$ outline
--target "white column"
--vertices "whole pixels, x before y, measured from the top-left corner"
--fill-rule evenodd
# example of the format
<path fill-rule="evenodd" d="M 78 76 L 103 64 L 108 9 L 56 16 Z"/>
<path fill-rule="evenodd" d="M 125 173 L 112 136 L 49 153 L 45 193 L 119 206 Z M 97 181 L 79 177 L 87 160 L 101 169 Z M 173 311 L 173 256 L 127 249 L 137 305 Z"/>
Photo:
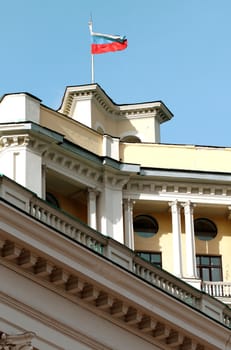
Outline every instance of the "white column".
<path fill-rule="evenodd" d="M 116 176 L 105 172 L 104 177 L 104 186 L 102 190 L 99 195 L 97 203 L 98 217 L 99 217 L 98 224 L 98 229 L 101 233 L 114 239 L 124 244 L 124 234 L 123 211 L 123 196 L 122 189 L 126 179 L 127 182 L 127 178 Z"/>
<path fill-rule="evenodd" d="M 125 245 L 129 247 L 130 249 L 134 250 L 134 240 L 133 221 L 133 201 L 130 199 L 125 199 L 123 200 L 124 208 L 124 221 L 125 239 Z"/>
<path fill-rule="evenodd" d="M 97 229 L 97 204 L 96 206 L 97 191 L 96 191 L 93 189 L 88 189 L 88 224 L 91 228 L 96 229 Z"/>
<path fill-rule="evenodd" d="M 174 274 L 178 277 L 182 278 L 182 257 L 181 236 L 181 218 L 180 211 L 181 207 L 177 201 L 176 201 L 169 203 L 169 204 L 171 208 L 172 222 L 172 226 L 173 246 L 173 258 Z"/>
<path fill-rule="evenodd" d="M 194 233 L 193 212 L 193 207 L 192 203 L 189 201 L 183 205 L 184 207 L 185 223 L 186 243 L 186 251 L 187 271 L 187 277 L 192 278 L 197 278 L 196 262 L 195 249 L 195 238 Z"/>

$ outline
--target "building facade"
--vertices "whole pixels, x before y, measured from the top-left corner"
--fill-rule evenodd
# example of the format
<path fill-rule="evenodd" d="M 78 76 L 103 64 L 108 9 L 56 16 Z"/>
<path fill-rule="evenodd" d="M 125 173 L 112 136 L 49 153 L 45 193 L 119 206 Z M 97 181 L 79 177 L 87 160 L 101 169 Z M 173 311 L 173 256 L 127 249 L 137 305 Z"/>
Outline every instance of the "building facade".
<path fill-rule="evenodd" d="M 118 105 L 111 100 L 98 84 L 67 87 L 60 108 L 56 111 L 44 106 L 38 98 L 26 93 L 11 94 L 3 96 L 0 103 L 0 117 L 1 227 L 0 231 L 2 280 L 1 295 L 2 320 L 0 324 L 0 346 L 20 349 L 32 347 L 39 349 L 154 349 L 231 349 L 230 333 L 231 321 L 231 261 L 230 257 L 231 237 L 230 211 L 231 207 L 231 148 L 161 144 L 161 124 L 172 119 L 172 112 L 160 101 L 126 105 Z"/>

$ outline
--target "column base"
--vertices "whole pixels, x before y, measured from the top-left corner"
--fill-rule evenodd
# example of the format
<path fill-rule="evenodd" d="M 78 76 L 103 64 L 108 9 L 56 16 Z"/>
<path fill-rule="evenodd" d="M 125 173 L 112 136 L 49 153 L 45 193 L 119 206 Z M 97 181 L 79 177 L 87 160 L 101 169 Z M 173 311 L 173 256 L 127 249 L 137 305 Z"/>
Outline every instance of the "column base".
<path fill-rule="evenodd" d="M 201 279 L 197 278 L 189 277 L 183 277 L 182 280 L 187 283 L 194 287 L 195 288 L 199 290 L 201 290 Z"/>

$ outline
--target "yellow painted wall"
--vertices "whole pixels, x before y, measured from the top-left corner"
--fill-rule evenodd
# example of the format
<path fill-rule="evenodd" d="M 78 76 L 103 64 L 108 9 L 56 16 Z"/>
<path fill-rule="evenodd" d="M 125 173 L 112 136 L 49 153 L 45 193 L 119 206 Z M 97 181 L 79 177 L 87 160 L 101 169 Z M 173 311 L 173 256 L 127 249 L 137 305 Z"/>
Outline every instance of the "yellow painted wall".
<path fill-rule="evenodd" d="M 196 170 L 209 171 L 230 172 L 231 170 L 231 148 L 210 148 L 193 146 L 173 145 L 147 144 L 126 144 L 120 143 L 120 158 L 124 162 L 137 163 L 143 166 L 148 167 L 181 169 Z"/>
<path fill-rule="evenodd" d="M 41 125 L 52 130 L 64 135 L 66 139 L 98 155 L 102 156 L 102 143 L 103 137 L 99 134 L 93 130 L 77 122 L 72 119 L 65 116 L 57 112 L 55 112 L 44 107 L 41 107 L 41 112 L 40 121 Z"/>
<path fill-rule="evenodd" d="M 104 133 L 110 135 L 114 137 L 122 137 L 130 135 L 138 135 L 144 140 L 153 140 L 154 128 L 154 122 L 153 117 L 147 118 L 141 119 L 143 118 L 126 119 L 116 115 L 109 117 L 108 113 L 107 113 L 97 104 L 92 104 L 92 122 L 93 128 L 97 129 L 97 125 L 101 125 L 104 130 Z"/>
<path fill-rule="evenodd" d="M 177 145 L 168 145 L 149 143 L 130 144 L 126 143 L 120 143 L 120 158 L 123 162 L 141 164 L 142 166 L 160 168 L 171 168 L 176 169 L 208 171 L 231 172 L 231 148 L 218 148 Z M 41 125 L 64 135 L 66 139 L 102 157 L 102 150 L 103 136 L 91 129 L 59 113 L 42 106 L 40 119 Z M 127 130 L 131 130 L 132 126 L 131 122 L 127 120 L 123 120 L 119 123 L 115 120 L 105 119 L 105 116 L 100 113 L 95 106 L 95 123 L 97 118 L 101 124 L 105 124 L 108 132 L 109 130 L 113 131 L 114 136 L 123 134 Z M 149 127 L 145 125 L 144 120 L 136 120 L 136 125 L 140 133 Z"/>
<path fill-rule="evenodd" d="M 218 235 L 213 239 L 209 241 L 202 241 L 195 237 L 195 244 L 196 254 L 203 255 L 221 255 L 222 257 L 223 281 L 231 281 L 231 221 L 224 217 L 217 216 L 206 217 L 211 220 L 216 224 L 218 231 Z M 159 225 L 159 232 L 151 238 L 143 238 L 134 233 L 135 250 L 159 252 L 162 252 L 162 267 L 171 273 L 173 273 L 173 265 L 174 253 L 173 255 L 171 216 L 167 213 L 162 214 L 158 213 L 148 213 L 156 219 Z M 186 276 L 186 260 L 187 250 L 185 238 L 185 232 L 184 221 L 182 217 L 182 233 L 181 237 L 182 247 L 183 275 Z M 143 214 L 145 213 L 134 213 L 136 215 Z"/>
<path fill-rule="evenodd" d="M 172 241 L 172 237 L 171 230 L 172 232 L 171 222 L 171 218 L 168 214 L 154 213 L 148 213 L 152 216 L 157 220 L 159 226 L 159 230 L 153 237 L 149 238 L 145 238 L 141 237 L 134 233 L 134 240 L 135 250 L 147 251 L 154 252 L 162 252 L 162 267 L 172 273 L 173 259 Z M 134 212 L 134 216 L 144 213 L 138 213 Z"/>
<path fill-rule="evenodd" d="M 112 131 L 115 131 L 116 133 L 116 130 L 114 130 L 115 124 L 114 126 L 113 120 L 110 119 L 105 112 L 105 110 L 103 109 L 98 105 L 94 103 L 93 105 L 92 103 L 92 126 L 95 130 L 97 127 L 97 125 L 99 125 L 103 128 L 104 132 L 104 134 L 109 134 L 107 135 L 115 136 Z"/>
<path fill-rule="evenodd" d="M 127 120 L 125 119 L 119 120 L 118 125 L 118 136 L 130 135 L 134 135 L 138 136 L 141 140 L 145 141 L 146 140 L 153 140 L 154 136 L 154 123 L 153 118 L 145 118 L 143 119 L 133 119 Z"/>

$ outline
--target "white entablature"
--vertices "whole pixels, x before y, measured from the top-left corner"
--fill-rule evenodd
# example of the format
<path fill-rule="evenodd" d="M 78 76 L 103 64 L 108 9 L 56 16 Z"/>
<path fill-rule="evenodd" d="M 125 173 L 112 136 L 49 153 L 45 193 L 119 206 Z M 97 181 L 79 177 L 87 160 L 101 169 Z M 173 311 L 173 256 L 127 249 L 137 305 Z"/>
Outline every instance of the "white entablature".
<path fill-rule="evenodd" d="M 200 182 L 195 183 L 191 182 L 174 182 L 174 177 L 173 180 L 168 182 L 164 181 L 147 180 L 145 181 L 141 179 L 133 180 L 132 178 L 125 186 L 123 192 L 125 198 L 142 199 L 150 200 L 155 201 L 162 200 L 166 201 L 173 200 L 173 198 L 177 198 L 182 201 L 186 201 L 189 200 L 193 202 L 226 205 L 231 205 L 231 186 L 226 184 L 220 184 L 215 181 L 211 184 Z"/>

